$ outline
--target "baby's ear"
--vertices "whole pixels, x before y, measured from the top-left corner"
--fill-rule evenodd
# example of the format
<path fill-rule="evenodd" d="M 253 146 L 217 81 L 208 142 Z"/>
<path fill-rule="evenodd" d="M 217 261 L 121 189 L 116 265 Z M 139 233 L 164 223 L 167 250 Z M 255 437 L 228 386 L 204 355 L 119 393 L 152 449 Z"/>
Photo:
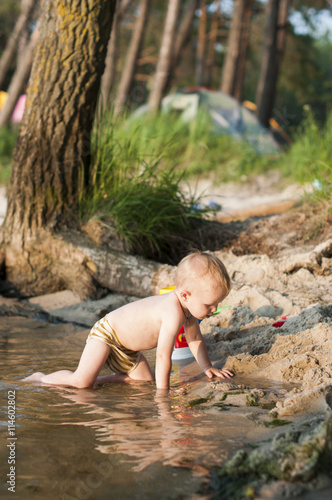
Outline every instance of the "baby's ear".
<path fill-rule="evenodd" d="M 180 293 L 181 298 L 185 301 L 186 301 L 190 298 L 190 294 L 191 295 L 189 291 L 185 290 L 182 290 Z"/>

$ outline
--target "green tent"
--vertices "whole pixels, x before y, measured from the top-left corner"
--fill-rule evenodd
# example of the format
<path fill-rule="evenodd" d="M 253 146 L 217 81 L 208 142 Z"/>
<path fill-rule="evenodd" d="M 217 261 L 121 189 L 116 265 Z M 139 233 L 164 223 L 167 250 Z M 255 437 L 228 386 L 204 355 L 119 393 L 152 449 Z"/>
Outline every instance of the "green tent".
<path fill-rule="evenodd" d="M 258 153 L 263 154 L 279 153 L 280 149 L 278 144 L 270 131 L 261 125 L 254 113 L 247 108 L 232 97 L 220 91 L 214 90 L 210 90 L 194 87 L 175 92 L 163 98 L 161 108 L 163 112 L 178 111 L 185 122 L 189 122 L 195 120 L 199 110 L 205 110 L 211 118 L 212 130 L 214 133 L 231 135 L 235 139 L 247 141 Z M 133 119 L 147 112 L 147 105 L 143 105 L 136 110 L 132 116 Z"/>

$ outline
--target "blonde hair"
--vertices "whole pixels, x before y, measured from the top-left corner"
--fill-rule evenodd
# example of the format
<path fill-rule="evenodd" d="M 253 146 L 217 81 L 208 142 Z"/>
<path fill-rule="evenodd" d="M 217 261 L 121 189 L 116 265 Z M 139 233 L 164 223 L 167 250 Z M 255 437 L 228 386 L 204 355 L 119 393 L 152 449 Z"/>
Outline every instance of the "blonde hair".
<path fill-rule="evenodd" d="M 190 254 L 181 260 L 177 267 L 175 275 L 175 283 L 176 287 L 183 286 L 185 282 L 198 279 L 204 277 L 212 278 L 216 283 L 223 287 L 224 291 L 228 294 L 231 287 L 231 281 L 225 266 L 219 258 L 212 254 L 205 252 L 201 252 L 197 251 Z"/>

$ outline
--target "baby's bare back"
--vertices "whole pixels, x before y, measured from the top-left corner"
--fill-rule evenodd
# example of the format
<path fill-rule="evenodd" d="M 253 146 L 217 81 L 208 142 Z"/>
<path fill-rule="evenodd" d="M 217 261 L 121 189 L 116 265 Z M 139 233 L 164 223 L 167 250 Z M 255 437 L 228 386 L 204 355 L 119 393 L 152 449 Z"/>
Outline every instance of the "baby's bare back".
<path fill-rule="evenodd" d="M 172 324 L 171 333 L 175 337 L 182 321 L 182 312 L 175 291 L 168 294 L 153 296 L 130 303 L 108 314 L 107 318 L 110 324 L 115 331 L 120 341 L 124 347 L 136 351 L 152 349 L 156 347 L 158 342 L 159 333 L 163 322 L 169 321 Z"/>

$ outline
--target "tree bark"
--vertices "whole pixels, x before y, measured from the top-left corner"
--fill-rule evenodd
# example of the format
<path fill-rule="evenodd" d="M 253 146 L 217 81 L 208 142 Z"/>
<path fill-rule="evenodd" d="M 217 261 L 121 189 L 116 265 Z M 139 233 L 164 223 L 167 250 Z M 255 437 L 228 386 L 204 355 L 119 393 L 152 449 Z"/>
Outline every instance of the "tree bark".
<path fill-rule="evenodd" d="M 206 4 L 206 0 L 200 0 L 200 11 L 201 13 L 199 25 L 199 29 L 197 45 L 196 57 L 195 84 L 198 86 L 202 86 L 204 81 L 205 58 L 206 40 L 207 16 Z"/>
<path fill-rule="evenodd" d="M 69 289 L 79 294 L 82 299 L 97 297 L 101 287 L 121 293 L 143 297 L 158 294 L 160 288 L 173 285 L 174 267 L 165 264 L 161 264 L 141 257 L 117 252 L 107 248 L 93 246 L 82 234 L 74 231 L 63 231 L 57 234 L 53 232 L 41 229 L 38 234 L 38 238 L 32 239 L 26 242 L 24 252 L 12 246 L 7 248 L 6 257 L 6 279 L 15 286 L 23 296 L 36 296 L 65 289 Z"/>
<path fill-rule="evenodd" d="M 148 109 L 150 113 L 158 110 L 160 106 L 163 94 L 171 66 L 173 43 L 178 15 L 179 12 L 180 0 L 169 0 L 168 9 L 165 24 L 157 67 L 148 101 Z"/>
<path fill-rule="evenodd" d="M 89 180 L 90 156 L 90 137 L 96 105 L 116 0 L 44 0 L 37 45 L 27 93 L 26 106 L 15 150 L 8 196 L 8 209 L 0 234 L 2 241 L 1 253 L 4 260 L 7 279 L 19 289 L 29 295 L 38 293 L 82 286 L 90 297 L 97 289 L 92 274 L 74 261 L 71 268 L 68 258 L 70 248 L 63 245 L 59 254 L 54 253 L 59 247 L 55 233 L 67 226 L 77 227 L 76 219 L 79 201 Z"/>
<path fill-rule="evenodd" d="M 21 59 L 21 62 L 18 66 L 12 78 L 8 91 L 8 97 L 3 107 L 0 112 L 0 128 L 9 122 L 19 97 L 22 93 L 28 80 L 31 70 L 35 48 L 38 40 L 38 24 L 29 41 L 25 50 L 24 55 Z"/>
<path fill-rule="evenodd" d="M 117 115 L 124 111 L 134 77 L 137 60 L 141 46 L 145 27 L 148 16 L 150 0 L 141 0 L 140 5 L 140 11 L 135 23 L 130 44 L 119 84 L 114 106 L 114 114 Z"/>
<path fill-rule="evenodd" d="M 21 36 L 28 24 L 39 1 L 40 0 L 26 0 L 22 2 L 22 11 L 16 23 L 12 34 L 9 39 L 6 47 L 2 55 L 0 62 L 0 88 L 1 88 L 7 73 L 9 67 L 11 63 L 15 53 Z"/>
<path fill-rule="evenodd" d="M 10 242 L 17 238 L 22 244 L 28 235 L 36 232 L 39 228 L 59 226 L 72 218 L 78 206 L 80 188 L 88 183 L 89 177 L 90 147 L 90 136 L 96 103 L 113 16 L 115 1 L 103 0 L 72 0 L 65 2 L 58 0 L 44 0 L 39 39 L 36 50 L 28 90 L 25 110 L 14 155 L 8 201 L 8 206 L 4 227 L 5 233 Z"/>
<path fill-rule="evenodd" d="M 235 0 L 233 18 L 230 31 L 226 57 L 223 67 L 221 85 L 221 91 L 229 95 L 236 96 L 239 100 L 241 97 L 244 73 L 244 68 L 249 37 L 249 29 L 251 13 L 251 8 L 252 0 Z"/>
<path fill-rule="evenodd" d="M 269 126 L 269 120 L 272 114 L 276 84 L 277 46 L 278 20 L 280 0 L 268 0 L 266 14 L 267 18 L 265 38 L 264 42 L 260 74 L 257 88 L 256 99 L 257 110 L 256 113 L 258 118 L 263 125 L 267 127 Z"/>

